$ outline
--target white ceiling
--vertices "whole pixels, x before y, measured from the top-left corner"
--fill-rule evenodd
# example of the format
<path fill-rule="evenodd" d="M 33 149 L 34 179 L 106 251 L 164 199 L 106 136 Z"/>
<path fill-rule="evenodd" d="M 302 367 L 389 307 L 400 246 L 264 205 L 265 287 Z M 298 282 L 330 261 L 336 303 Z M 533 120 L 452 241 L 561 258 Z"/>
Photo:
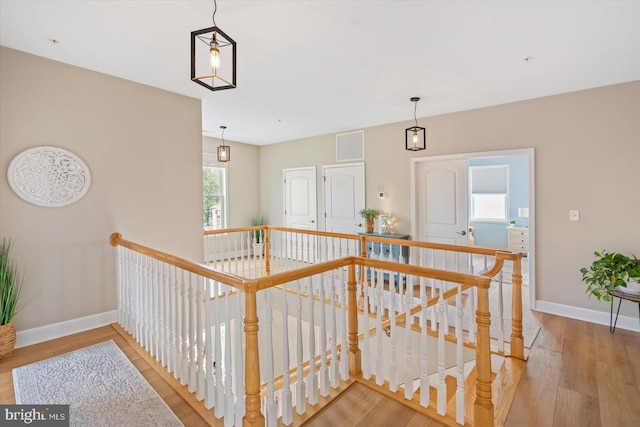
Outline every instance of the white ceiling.
<path fill-rule="evenodd" d="M 420 96 L 418 118 L 640 79 L 640 1 L 472 1 L 261 1 L 219 0 L 216 24 L 238 42 L 238 88 L 212 92 L 190 81 L 190 31 L 211 26 L 212 1 L 0 1 L 0 45 L 201 99 L 203 104 L 203 134 L 220 137 L 219 125 L 227 125 L 227 139 L 261 145 L 411 119 L 413 114 L 412 96 Z"/>

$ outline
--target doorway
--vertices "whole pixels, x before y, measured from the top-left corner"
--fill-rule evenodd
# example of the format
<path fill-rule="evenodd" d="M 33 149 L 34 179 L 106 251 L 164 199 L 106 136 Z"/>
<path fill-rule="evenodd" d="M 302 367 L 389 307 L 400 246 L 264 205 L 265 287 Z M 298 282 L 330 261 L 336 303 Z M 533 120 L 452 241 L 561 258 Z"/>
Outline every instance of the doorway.
<path fill-rule="evenodd" d="M 493 222 L 475 223 L 474 230 L 481 224 L 484 230 L 493 230 L 493 238 L 478 241 L 478 234 L 474 231 L 475 245 L 488 246 L 509 250 L 508 239 L 508 230 L 509 222 L 513 217 L 518 226 L 528 229 L 528 250 L 523 266 L 523 276 L 528 275 L 529 299 L 529 307 L 535 310 L 535 210 L 534 149 L 510 150 L 417 158 L 412 159 L 411 164 L 412 234 L 419 239 L 440 243 L 468 244 L 469 230 L 472 206 L 470 206 L 472 188 L 468 178 L 469 165 L 487 165 L 497 163 L 506 163 L 502 159 L 512 156 L 523 158 L 527 169 L 522 178 L 525 182 L 527 195 L 524 201 L 520 194 L 514 194 L 511 198 L 517 207 L 510 206 L 508 193 L 505 199 L 506 220 L 498 219 Z M 522 219 L 518 214 L 526 206 L 527 217 Z M 483 196 L 473 201 L 480 207 Z M 480 244 L 484 241 L 505 242 L 492 244 Z M 513 176 L 519 171 L 510 166 Z M 526 264 L 529 271 L 524 271 Z M 464 230 L 466 235 L 461 235 Z"/>
<path fill-rule="evenodd" d="M 328 165 L 323 167 L 324 191 L 325 230 L 331 232 L 353 234 L 364 230 L 364 222 L 359 213 L 365 207 L 365 182 L 364 163 L 354 163 L 352 164 Z"/>

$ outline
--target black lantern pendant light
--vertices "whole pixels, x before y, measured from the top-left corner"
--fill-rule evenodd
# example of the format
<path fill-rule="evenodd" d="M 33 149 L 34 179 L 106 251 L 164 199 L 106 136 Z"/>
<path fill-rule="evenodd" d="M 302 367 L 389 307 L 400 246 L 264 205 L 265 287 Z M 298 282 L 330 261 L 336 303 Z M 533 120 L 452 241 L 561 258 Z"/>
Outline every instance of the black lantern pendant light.
<path fill-rule="evenodd" d="M 223 163 L 227 162 L 232 159 L 231 158 L 231 149 L 228 145 L 224 145 L 224 131 L 228 128 L 225 126 L 220 126 L 220 129 L 222 129 L 222 145 L 218 145 L 218 161 Z"/>
<path fill-rule="evenodd" d="M 191 80 L 213 91 L 236 88 L 236 42 L 216 26 L 215 19 L 217 8 L 216 0 L 214 0 L 213 27 L 203 29 L 191 32 Z"/>
<path fill-rule="evenodd" d="M 417 117 L 416 118 L 417 102 L 421 99 L 418 97 L 413 97 L 409 100 L 414 103 L 414 114 L 415 126 L 406 129 L 405 134 L 405 146 L 406 150 L 411 151 L 418 151 L 426 149 L 426 132 L 425 128 L 418 126 Z"/>
<path fill-rule="evenodd" d="M 224 133 L 226 129 L 226 126 L 219 126 L 222 130 L 222 145 L 218 146 L 217 151 L 217 158 L 218 162 L 229 162 L 230 160 L 230 147 L 226 145 L 225 144 L 224 137 Z"/>

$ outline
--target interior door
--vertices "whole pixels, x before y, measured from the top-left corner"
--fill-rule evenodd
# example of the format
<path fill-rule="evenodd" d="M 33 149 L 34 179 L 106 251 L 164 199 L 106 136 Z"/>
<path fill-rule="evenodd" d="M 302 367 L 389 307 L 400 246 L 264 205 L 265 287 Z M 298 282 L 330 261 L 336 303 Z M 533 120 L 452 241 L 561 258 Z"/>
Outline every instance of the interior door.
<path fill-rule="evenodd" d="M 284 209 L 285 227 L 309 230 L 317 230 L 317 215 L 316 202 L 317 198 L 316 185 L 316 167 L 287 169 L 283 170 L 284 180 L 284 197 L 285 205 Z"/>
<path fill-rule="evenodd" d="M 306 230 L 317 230 L 317 214 L 316 167 L 303 168 L 283 169 L 284 181 L 285 227 Z M 294 234 L 291 239 L 287 239 L 286 242 L 280 250 L 285 251 L 279 256 L 307 263 L 314 262 L 316 251 L 316 237 L 304 234 Z"/>
<path fill-rule="evenodd" d="M 364 221 L 358 213 L 365 207 L 365 184 L 364 163 L 323 166 L 324 190 L 325 230 L 330 232 L 345 233 L 355 233 L 364 230 Z"/>
<path fill-rule="evenodd" d="M 464 245 L 468 244 L 467 193 L 467 163 L 465 159 L 455 159 L 453 160 L 427 160 L 418 164 L 417 178 L 418 202 L 418 224 L 419 240 L 437 243 Z"/>

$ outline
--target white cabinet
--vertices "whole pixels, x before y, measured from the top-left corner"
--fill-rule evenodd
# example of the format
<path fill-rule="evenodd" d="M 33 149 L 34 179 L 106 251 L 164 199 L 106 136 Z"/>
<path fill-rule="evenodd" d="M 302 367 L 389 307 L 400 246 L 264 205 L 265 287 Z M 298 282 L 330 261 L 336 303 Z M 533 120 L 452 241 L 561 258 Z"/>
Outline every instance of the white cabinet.
<path fill-rule="evenodd" d="M 507 229 L 508 249 L 515 251 L 528 252 L 529 250 L 529 229 L 522 227 L 508 227 Z"/>

